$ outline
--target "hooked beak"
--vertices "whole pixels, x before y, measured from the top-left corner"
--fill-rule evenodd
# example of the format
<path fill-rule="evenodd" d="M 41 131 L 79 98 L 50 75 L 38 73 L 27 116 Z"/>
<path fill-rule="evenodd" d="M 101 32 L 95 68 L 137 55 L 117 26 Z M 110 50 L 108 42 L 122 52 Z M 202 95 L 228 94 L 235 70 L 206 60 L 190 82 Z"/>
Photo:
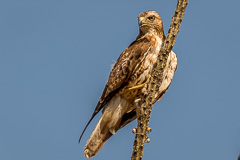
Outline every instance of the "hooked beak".
<path fill-rule="evenodd" d="M 145 20 L 145 18 L 143 17 L 139 17 L 139 25 L 140 27 L 144 25 L 146 25 Z"/>

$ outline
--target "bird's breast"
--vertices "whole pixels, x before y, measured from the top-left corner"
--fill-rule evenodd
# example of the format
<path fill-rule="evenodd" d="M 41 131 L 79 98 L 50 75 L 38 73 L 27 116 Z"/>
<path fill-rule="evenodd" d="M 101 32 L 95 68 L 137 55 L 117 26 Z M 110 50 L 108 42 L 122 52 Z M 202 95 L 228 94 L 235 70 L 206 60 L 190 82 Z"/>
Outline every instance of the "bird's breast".
<path fill-rule="evenodd" d="M 151 74 L 154 63 L 156 63 L 158 57 L 162 42 L 160 38 L 158 37 L 152 37 L 150 43 L 152 43 L 151 47 L 148 48 L 141 58 L 137 64 L 130 78 L 129 84 L 125 87 L 128 88 L 129 88 L 137 86 L 143 84 L 147 81 Z M 124 92 L 125 96 L 126 97 L 130 99 L 136 97 L 141 91 L 141 87 L 137 88 L 139 89 L 135 89 Z"/>
<path fill-rule="evenodd" d="M 143 59 L 141 64 L 139 68 L 140 69 L 137 69 L 135 74 L 137 74 L 138 75 L 134 77 L 137 77 L 133 84 L 134 85 L 142 84 L 142 83 L 146 82 L 150 75 L 151 74 L 154 63 L 156 63 L 158 57 L 162 42 L 160 38 L 156 36 L 151 39 L 152 44 L 152 48 L 151 48 Z"/>

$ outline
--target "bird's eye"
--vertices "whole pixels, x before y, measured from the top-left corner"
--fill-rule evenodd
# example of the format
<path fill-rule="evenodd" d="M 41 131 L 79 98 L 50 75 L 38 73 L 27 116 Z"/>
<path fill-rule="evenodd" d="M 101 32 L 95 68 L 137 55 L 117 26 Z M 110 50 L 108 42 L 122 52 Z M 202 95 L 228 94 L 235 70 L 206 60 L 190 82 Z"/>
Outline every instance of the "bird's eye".
<path fill-rule="evenodd" d="M 150 20 L 153 21 L 155 18 L 155 16 L 151 16 L 147 18 Z"/>

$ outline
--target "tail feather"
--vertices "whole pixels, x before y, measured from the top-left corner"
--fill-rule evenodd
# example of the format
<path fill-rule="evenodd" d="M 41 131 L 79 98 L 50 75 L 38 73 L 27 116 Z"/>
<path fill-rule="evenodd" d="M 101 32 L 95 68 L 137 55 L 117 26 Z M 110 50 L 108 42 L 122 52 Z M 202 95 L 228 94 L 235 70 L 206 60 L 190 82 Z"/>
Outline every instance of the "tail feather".
<path fill-rule="evenodd" d="M 90 137 L 86 144 L 84 149 L 84 153 L 87 158 L 90 158 L 94 156 L 102 147 L 110 137 L 114 134 L 122 127 L 133 120 L 135 117 L 134 113 L 132 114 L 127 114 L 129 112 L 133 109 L 132 105 L 127 99 L 123 98 L 120 96 L 114 96 L 110 101 L 105 107 L 103 111 L 103 113 L 100 119 Z M 123 116 L 126 114 L 127 116 Z"/>
<path fill-rule="evenodd" d="M 103 116 L 102 116 L 99 121 L 95 128 L 86 144 L 84 149 L 84 153 L 87 158 L 90 158 L 94 156 L 103 146 L 106 142 L 113 134 L 108 130 L 107 126 L 105 126 L 103 120 Z"/>

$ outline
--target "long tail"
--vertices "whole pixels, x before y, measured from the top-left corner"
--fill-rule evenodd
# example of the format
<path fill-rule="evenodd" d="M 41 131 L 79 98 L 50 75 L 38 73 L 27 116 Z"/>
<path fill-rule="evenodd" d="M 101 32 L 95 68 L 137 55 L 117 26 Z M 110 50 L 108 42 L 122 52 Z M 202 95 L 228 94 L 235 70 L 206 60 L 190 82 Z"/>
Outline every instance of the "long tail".
<path fill-rule="evenodd" d="M 110 137 L 114 134 L 122 127 L 133 120 L 135 117 L 134 118 L 134 113 L 132 114 L 128 114 L 126 113 L 130 112 L 133 108 L 130 107 L 132 106 L 130 102 L 124 98 L 120 96 L 114 96 L 105 107 L 103 111 L 103 113 L 100 119 L 90 137 L 86 144 L 84 149 L 84 153 L 87 158 L 90 158 L 94 156 L 102 147 Z"/>
<path fill-rule="evenodd" d="M 109 130 L 110 129 L 106 126 L 106 122 L 103 121 L 103 116 L 102 116 L 96 126 L 89 139 L 86 144 L 84 149 L 84 153 L 87 158 L 90 158 L 94 156 L 102 147 L 109 138 L 113 135 Z"/>

